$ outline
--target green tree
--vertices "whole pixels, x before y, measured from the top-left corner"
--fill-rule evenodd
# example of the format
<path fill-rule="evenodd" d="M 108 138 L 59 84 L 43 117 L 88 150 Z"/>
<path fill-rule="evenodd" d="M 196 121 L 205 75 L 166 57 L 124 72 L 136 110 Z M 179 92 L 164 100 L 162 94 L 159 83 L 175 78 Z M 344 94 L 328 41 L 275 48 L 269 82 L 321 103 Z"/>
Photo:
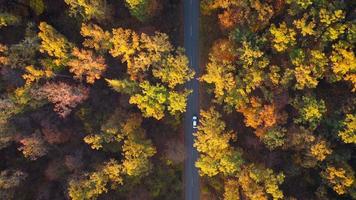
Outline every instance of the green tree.
<path fill-rule="evenodd" d="M 315 97 L 311 96 L 304 96 L 301 98 L 296 98 L 293 103 L 293 106 L 298 110 L 299 116 L 293 120 L 297 123 L 310 125 L 308 126 L 312 129 L 314 129 L 318 126 L 326 111 L 325 101 L 321 100 L 317 100 Z"/>
<path fill-rule="evenodd" d="M 118 80 L 114 79 L 110 80 L 111 79 L 106 79 L 107 82 L 110 87 L 117 92 L 123 93 L 125 94 L 132 95 L 138 92 L 139 87 L 138 86 L 137 82 L 133 81 L 129 79 Z"/>
<path fill-rule="evenodd" d="M 20 22 L 20 18 L 10 13 L 5 12 L 1 12 L 0 15 L 0 29 L 1 27 L 5 27 L 7 26 L 16 24 Z"/>
<path fill-rule="evenodd" d="M 149 0 L 125 0 L 126 6 L 129 10 L 131 14 L 139 20 L 141 21 L 145 21 L 152 13 L 151 14 L 149 8 L 151 1 Z"/>
<path fill-rule="evenodd" d="M 107 17 L 107 5 L 106 0 L 64 0 L 65 3 L 69 5 L 70 9 L 70 14 L 74 16 L 79 16 L 85 20 L 85 21 L 90 20 L 95 18 L 96 19 L 101 20 Z"/>
<path fill-rule="evenodd" d="M 157 119 L 160 119 L 164 117 L 165 105 L 166 104 L 168 95 L 167 94 L 168 92 L 166 88 L 160 84 L 152 85 L 147 81 L 140 83 L 141 92 L 132 96 L 131 95 L 130 102 L 132 104 L 136 104 L 141 111 L 142 111 L 144 116 L 147 117 L 153 117 Z"/>
<path fill-rule="evenodd" d="M 274 127 L 270 129 L 266 131 L 266 132 L 261 138 L 264 144 L 266 144 L 269 149 L 272 150 L 278 147 L 280 147 L 284 145 L 285 141 L 285 135 L 286 129 L 285 129 L 281 127 Z"/>
<path fill-rule="evenodd" d="M 44 4 L 43 0 L 30 0 L 29 2 L 29 6 L 33 9 L 36 14 L 36 15 L 40 15 L 45 11 L 46 7 L 45 2 Z"/>

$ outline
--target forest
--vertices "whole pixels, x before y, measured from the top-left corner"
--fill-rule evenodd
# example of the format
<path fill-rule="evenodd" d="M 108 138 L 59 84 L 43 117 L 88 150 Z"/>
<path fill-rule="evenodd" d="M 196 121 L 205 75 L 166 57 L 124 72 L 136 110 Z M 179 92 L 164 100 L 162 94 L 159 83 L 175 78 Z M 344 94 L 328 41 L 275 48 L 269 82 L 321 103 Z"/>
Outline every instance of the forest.
<path fill-rule="evenodd" d="M 200 0 L 199 61 L 200 73 L 195 72 L 189 65 L 189 60 L 184 49 L 184 0 L 0 0 L 0 159 L 0 200 L 173 200 L 184 199 L 184 163 L 186 156 L 184 138 L 184 114 L 187 109 L 187 99 L 192 92 L 185 84 L 194 79 L 199 79 L 200 111 L 194 146 L 199 153 L 195 166 L 200 172 L 200 200 L 356 200 L 356 59 L 355 55 L 356 33 L 356 0 Z"/>
<path fill-rule="evenodd" d="M 201 194 L 203 199 L 250 200 L 331 200 L 356 199 L 355 169 L 356 165 L 356 114 L 355 110 L 356 72 L 355 44 L 356 40 L 356 1 L 315 0 L 201 0 L 201 66 L 204 72 L 200 78 L 203 96 L 200 123 L 196 137 L 195 146 L 201 155 L 196 163 L 202 178 L 202 190 Z"/>
<path fill-rule="evenodd" d="M 182 175 L 184 156 L 181 134 L 181 119 L 186 107 L 186 97 L 191 92 L 184 88 L 184 83 L 194 77 L 194 72 L 188 68 L 188 60 L 181 45 L 182 39 L 180 18 L 181 4 L 179 0 L 160 1 L 156 0 L 117 0 L 113 1 L 99 0 L 0 0 L 0 87 L 1 93 L 0 110 L 0 199 L 9 200 L 55 200 L 70 199 L 74 200 L 95 199 L 182 199 Z"/>

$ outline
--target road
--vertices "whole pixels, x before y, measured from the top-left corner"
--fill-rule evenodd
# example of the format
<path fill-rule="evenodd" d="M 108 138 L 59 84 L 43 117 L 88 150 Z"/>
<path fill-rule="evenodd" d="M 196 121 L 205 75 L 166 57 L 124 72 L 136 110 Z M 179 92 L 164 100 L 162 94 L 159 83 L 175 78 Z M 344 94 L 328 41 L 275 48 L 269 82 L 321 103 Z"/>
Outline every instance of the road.
<path fill-rule="evenodd" d="M 185 200 L 199 200 L 200 187 L 199 186 L 199 176 L 197 168 L 195 166 L 195 162 L 198 158 L 198 154 L 196 150 L 193 146 L 194 140 L 193 134 L 195 130 L 192 127 L 192 115 L 199 115 L 199 83 L 197 79 L 193 79 L 193 80 L 187 83 L 186 88 L 193 90 L 192 94 L 188 97 L 187 106 L 187 111 L 185 114 L 185 119 L 184 123 L 185 129 L 185 150 L 186 160 L 185 158 L 184 182 Z M 199 48 L 198 50 L 199 42 L 199 24 L 200 4 L 200 0 L 184 0 L 184 45 L 189 61 L 190 66 L 196 73 L 195 77 L 199 77 Z"/>

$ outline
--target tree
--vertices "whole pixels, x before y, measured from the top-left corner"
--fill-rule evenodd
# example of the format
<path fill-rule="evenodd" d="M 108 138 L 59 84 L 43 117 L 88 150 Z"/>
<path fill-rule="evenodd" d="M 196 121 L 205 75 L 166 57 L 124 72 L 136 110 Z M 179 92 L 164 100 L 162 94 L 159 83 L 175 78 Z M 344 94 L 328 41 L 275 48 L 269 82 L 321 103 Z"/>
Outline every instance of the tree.
<path fill-rule="evenodd" d="M 322 118 L 326 111 L 326 109 L 325 102 L 322 100 L 318 101 L 315 97 L 311 96 L 304 96 L 301 98 L 296 98 L 293 103 L 292 105 L 298 110 L 299 116 L 293 120 L 297 123 L 310 125 L 308 126 L 312 129 L 315 129 L 319 124 Z"/>
<path fill-rule="evenodd" d="M 149 160 L 155 153 L 156 155 L 156 150 L 153 145 L 151 141 L 145 138 L 145 132 L 141 127 L 142 119 L 137 115 L 131 115 L 127 120 L 122 126 L 123 135 L 124 133 L 127 138 L 124 142 L 123 148 L 123 154 L 124 158 L 123 163 L 123 170 L 127 175 L 132 176 L 141 176 L 145 175 L 149 172 L 151 165 Z"/>
<path fill-rule="evenodd" d="M 210 177 L 214 176 L 220 173 L 224 175 L 234 175 L 239 171 L 241 166 L 243 162 L 241 152 L 237 150 L 230 146 L 229 142 L 235 137 L 235 133 L 225 130 L 226 125 L 221 119 L 221 114 L 219 113 L 213 107 L 206 111 L 202 110 L 200 114 L 201 115 L 200 122 L 197 133 L 194 134 L 196 138 L 194 142 L 194 146 L 200 154 L 200 156 L 195 165 L 199 170 L 201 175 L 206 175 Z"/>
<path fill-rule="evenodd" d="M 294 49 L 290 54 L 291 59 L 294 66 L 295 66 L 294 73 L 297 82 L 294 87 L 300 90 L 307 88 L 314 88 L 318 85 L 319 79 L 321 79 L 325 76 L 325 72 L 327 68 L 328 64 L 328 59 L 323 51 L 317 50 L 311 50 L 306 53 L 300 49 Z"/>
<path fill-rule="evenodd" d="M 69 195 L 72 200 L 95 199 L 101 194 L 108 192 L 108 185 L 110 184 L 111 188 L 114 189 L 123 184 L 122 171 L 121 165 L 117 163 L 117 161 L 112 159 L 100 166 L 98 170 L 85 175 L 84 173 L 83 177 L 76 179 L 72 179 L 69 183 L 69 187 L 68 189 Z"/>
<path fill-rule="evenodd" d="M 130 76 L 134 79 L 147 75 L 143 73 L 150 71 L 148 70 L 153 67 L 160 69 L 166 63 L 168 58 L 172 57 L 174 48 L 170 42 L 167 34 L 157 32 L 152 36 L 146 35 L 144 33 L 140 35 L 140 47 L 139 45 L 140 50 L 131 58 L 131 62 L 128 62 L 128 72 Z M 177 52 L 180 63 L 185 62 L 185 56 L 179 53 L 179 49 Z M 180 68 L 185 69 L 187 63 Z M 189 74 L 187 78 L 189 81 Z M 172 61 L 170 63 L 174 64 Z"/>
<path fill-rule="evenodd" d="M 233 179 L 227 179 L 229 180 L 225 181 L 224 190 L 224 200 L 240 200 L 239 184 L 237 180 Z"/>
<path fill-rule="evenodd" d="M 44 140 L 50 144 L 60 144 L 65 143 L 70 139 L 71 135 L 69 130 L 68 129 L 60 130 L 58 126 L 51 120 L 45 119 L 41 121 L 41 131 L 43 135 Z"/>
<path fill-rule="evenodd" d="M 36 15 L 40 15 L 45 11 L 46 7 L 45 2 L 44 4 L 43 0 L 30 0 L 29 5 L 31 8 L 36 14 Z"/>
<path fill-rule="evenodd" d="M 313 145 L 310 149 L 311 153 L 317 160 L 321 161 L 325 160 L 326 157 L 332 153 L 332 151 L 329 146 L 326 142 L 327 141 L 321 141 Z"/>
<path fill-rule="evenodd" d="M 129 10 L 131 14 L 139 20 L 141 21 L 145 21 L 147 18 L 153 14 L 153 10 L 151 10 L 149 9 L 152 3 L 152 1 L 150 0 L 125 0 L 126 6 Z"/>
<path fill-rule="evenodd" d="M 245 167 L 240 174 L 238 178 L 239 185 L 241 186 L 243 194 L 245 194 L 249 199 L 254 200 L 260 200 L 264 199 L 265 200 L 269 199 L 268 195 L 271 195 L 273 200 L 283 199 L 284 197 L 283 192 L 279 189 L 279 185 L 283 183 L 285 177 L 283 173 L 275 174 L 273 170 L 259 166 L 256 166 L 252 164 Z"/>
<path fill-rule="evenodd" d="M 16 191 L 22 182 L 27 178 L 28 174 L 20 170 L 14 170 L 7 169 L 0 171 L 0 198 L 5 199 L 14 199 L 15 197 Z"/>
<path fill-rule="evenodd" d="M 215 59 L 220 62 L 231 62 L 235 60 L 236 56 L 235 48 L 233 43 L 230 40 L 226 39 L 220 39 L 216 41 L 215 41 L 212 46 L 210 55 L 209 60 L 211 60 Z"/>
<path fill-rule="evenodd" d="M 190 90 L 186 90 L 182 92 L 177 92 L 173 91 L 169 92 L 168 97 L 167 103 L 168 105 L 167 109 L 170 113 L 172 116 L 180 114 L 178 113 L 183 113 L 186 111 L 187 101 L 188 96 L 191 92 Z"/>
<path fill-rule="evenodd" d="M 320 23 L 324 30 L 322 37 L 323 41 L 331 41 L 335 40 L 346 31 L 347 25 L 342 23 L 340 23 L 345 17 L 345 13 L 343 10 L 335 9 L 331 9 L 321 8 L 319 12 L 319 17 Z"/>
<path fill-rule="evenodd" d="M 245 119 L 244 121 L 246 126 L 252 127 L 252 128 L 256 129 L 255 134 L 259 137 L 269 145 L 273 145 L 271 147 L 275 145 L 281 146 L 280 142 L 283 143 L 283 128 L 277 126 L 277 124 L 282 125 L 286 122 L 287 118 L 287 114 L 284 112 L 280 112 L 277 108 L 275 104 L 271 104 L 263 105 L 260 98 L 252 97 L 251 96 L 250 103 L 245 106 L 246 107 L 241 107 L 238 111 L 244 115 Z M 265 136 L 266 132 L 269 134 Z"/>
<path fill-rule="evenodd" d="M 144 81 L 139 84 L 140 89 L 130 97 L 129 104 L 136 104 L 141 111 L 143 112 L 143 116 L 148 117 L 153 117 L 159 120 L 163 118 L 167 109 L 170 113 L 170 114 L 174 115 L 185 112 L 186 106 L 187 96 L 191 93 L 188 90 L 181 92 L 170 91 L 166 88 L 160 84 L 152 85 L 147 81 Z M 110 82 L 110 84 L 115 84 L 114 89 L 125 92 L 129 92 L 135 90 L 130 88 L 130 83 L 126 82 Z M 121 88 L 128 86 L 128 89 Z"/>
<path fill-rule="evenodd" d="M 308 19 L 308 15 L 306 14 L 304 14 L 302 18 L 297 20 L 294 20 L 293 24 L 294 24 L 297 29 L 299 30 L 302 35 L 303 36 L 314 35 L 317 33 L 314 31 L 315 25 L 315 21 L 313 20 L 308 23 L 307 21 Z"/>
<path fill-rule="evenodd" d="M 9 62 L 9 60 L 6 54 L 8 50 L 8 47 L 5 45 L 0 43 L 0 64 L 3 65 L 7 65 Z"/>
<path fill-rule="evenodd" d="M 138 34 L 137 34 L 133 31 L 129 29 L 116 28 L 118 29 L 112 29 L 112 37 L 110 41 L 112 45 L 112 47 L 110 50 L 110 54 L 114 57 L 122 57 L 122 62 L 130 62 L 130 58 L 133 56 L 140 47 L 140 39 Z M 129 68 L 128 71 L 130 72 Z"/>
<path fill-rule="evenodd" d="M 40 79 L 45 78 L 50 78 L 54 76 L 54 72 L 48 69 L 43 70 L 37 69 L 33 66 L 28 66 L 25 68 L 27 73 L 26 73 L 22 76 L 26 83 L 26 85 L 30 85 L 34 82 L 38 82 Z"/>
<path fill-rule="evenodd" d="M 183 49 L 178 49 L 175 56 L 171 55 L 168 55 L 166 59 L 165 59 L 158 65 L 152 70 L 153 76 L 160 79 L 162 82 L 168 84 L 168 88 L 173 88 L 178 85 L 181 85 L 190 80 L 194 77 L 194 72 L 189 68 L 188 63 L 188 59 L 184 54 Z"/>
<path fill-rule="evenodd" d="M 156 152 L 156 150 L 152 143 L 150 139 L 146 139 L 145 130 L 141 126 L 142 122 L 142 118 L 136 114 L 132 114 L 128 116 L 124 117 L 120 110 L 117 110 L 105 124 L 101 127 L 102 133 L 100 134 L 95 134 L 89 135 L 84 138 L 84 141 L 91 146 L 92 149 L 100 149 L 105 148 L 104 146 L 108 144 L 114 144 L 119 145 L 119 142 L 122 142 L 122 154 L 123 158 L 122 165 L 122 173 L 131 176 L 141 177 L 147 174 L 151 167 L 150 159 Z M 120 122 L 120 118 L 125 118 L 125 119 Z"/>
<path fill-rule="evenodd" d="M 287 0 L 286 2 L 289 4 L 296 5 L 301 8 L 304 9 L 305 9 L 309 6 L 312 5 L 313 1 L 314 0 Z"/>
<path fill-rule="evenodd" d="M 137 82 L 133 81 L 129 79 L 118 80 L 112 79 L 113 80 L 107 79 L 105 79 L 110 87 L 117 92 L 123 93 L 125 94 L 132 95 L 138 92 L 138 87 L 139 89 Z"/>
<path fill-rule="evenodd" d="M 47 83 L 39 88 L 37 91 L 35 90 L 32 92 L 34 97 L 37 99 L 41 99 L 45 98 L 49 101 L 54 104 L 54 111 L 58 113 L 58 115 L 64 118 L 65 117 L 70 114 L 71 110 L 79 104 L 88 98 L 89 94 L 89 89 L 83 86 L 73 86 L 63 82 L 56 83 L 52 81 L 51 83 Z"/>
<path fill-rule="evenodd" d="M 36 132 L 30 136 L 24 138 L 20 140 L 20 143 L 23 145 L 17 149 L 21 151 L 26 158 L 32 159 L 30 160 L 35 160 L 47 154 L 48 150 L 44 140 L 43 139 L 39 131 L 37 132 Z"/>
<path fill-rule="evenodd" d="M 67 64 L 70 72 L 74 73 L 74 77 L 80 80 L 81 80 L 85 77 L 87 83 L 92 84 L 94 83 L 96 79 L 100 79 L 102 74 L 106 69 L 105 59 L 103 57 L 99 56 L 95 56 L 93 52 L 89 50 L 74 48 L 72 52 L 73 59 L 72 57 Z"/>
<path fill-rule="evenodd" d="M 356 69 L 356 58 L 352 49 L 352 45 L 349 44 L 343 41 L 341 41 L 333 45 L 333 50 L 330 59 L 332 63 L 332 69 L 335 75 L 337 80 L 341 80 L 342 79 L 346 81 L 350 81 L 352 83 L 352 87 L 353 87 L 352 91 L 356 91 L 356 78 L 354 72 Z"/>
<path fill-rule="evenodd" d="M 206 74 L 205 74 L 200 77 L 200 80 L 205 82 L 209 84 L 213 84 L 214 86 L 214 90 L 215 98 L 219 100 L 223 100 L 223 99 L 227 94 L 231 93 L 233 89 L 235 89 L 236 82 L 235 82 L 233 73 L 234 67 L 231 63 L 227 62 L 220 62 L 216 59 L 214 57 L 210 56 L 210 61 L 207 65 L 206 70 Z"/>
<path fill-rule="evenodd" d="M 22 69 L 29 65 L 34 65 L 35 63 L 37 51 L 39 50 L 40 42 L 39 44 L 39 39 L 36 33 L 35 34 L 35 29 L 34 24 L 30 23 L 28 23 L 26 29 L 25 34 L 25 38 L 18 43 L 10 46 L 7 51 L 6 54 L 8 58 L 8 61 L 6 65 L 10 67 L 11 68 Z"/>
<path fill-rule="evenodd" d="M 354 114 L 347 114 L 345 120 L 342 121 L 343 129 L 338 132 L 338 136 L 341 138 L 344 143 L 352 143 L 356 144 L 356 115 Z"/>
<path fill-rule="evenodd" d="M 168 92 L 166 88 L 160 84 L 152 85 L 147 81 L 140 83 L 141 93 L 136 94 L 130 97 L 130 104 L 136 104 L 141 111 L 142 111 L 144 116 L 147 117 L 153 117 L 159 120 L 160 119 L 164 117 L 165 105 L 167 101 L 167 94 Z"/>
<path fill-rule="evenodd" d="M 321 175 L 327 183 L 337 194 L 342 195 L 346 193 L 347 193 L 348 189 L 350 189 L 353 184 L 355 180 L 354 173 L 350 166 L 346 165 L 339 167 L 331 165 L 327 165 L 326 169 L 322 172 L 321 171 Z"/>
<path fill-rule="evenodd" d="M 95 49 L 95 50 L 100 52 L 104 52 L 109 50 L 111 46 L 110 39 L 112 38 L 112 34 L 108 31 L 104 31 L 102 28 L 95 24 L 85 24 L 83 23 L 81 27 L 81 32 L 80 30 L 81 35 L 85 38 L 83 45 L 86 47 Z"/>
<path fill-rule="evenodd" d="M 79 16 L 85 21 L 87 21 L 93 19 L 102 20 L 107 17 L 107 5 L 106 0 L 65 0 L 64 2 L 69 5 L 70 10 L 70 14 L 73 16 Z"/>
<path fill-rule="evenodd" d="M 72 46 L 73 46 L 63 35 L 59 33 L 50 25 L 45 22 L 41 22 L 39 26 L 40 31 L 38 34 L 39 38 L 41 39 L 40 50 L 41 53 L 47 53 L 49 56 L 54 57 L 53 64 L 56 66 L 61 66 L 66 64 L 69 58 L 69 54 Z"/>
<path fill-rule="evenodd" d="M 19 170 L 4 170 L 0 172 L 0 189 L 4 190 L 12 188 L 17 186 L 27 177 L 27 173 L 23 172 Z"/>
<path fill-rule="evenodd" d="M 0 13 L 0 29 L 1 27 L 5 27 L 7 26 L 16 24 L 20 22 L 20 18 L 19 17 L 14 15 L 10 13 L 5 12 L 1 12 L 3 13 Z"/>
<path fill-rule="evenodd" d="M 285 128 L 279 127 L 278 126 L 269 129 L 263 134 L 261 138 L 264 144 L 271 150 L 275 149 L 275 148 L 283 146 L 285 142 L 285 134 L 287 130 Z"/>
<path fill-rule="evenodd" d="M 269 30 L 273 37 L 273 45 L 274 49 L 278 52 L 282 52 L 286 50 L 290 47 L 293 47 L 295 43 L 296 39 L 296 35 L 295 31 L 291 28 L 288 28 L 286 23 L 284 22 L 283 22 L 278 26 L 280 27 L 276 27 L 273 23 L 271 26 Z"/>

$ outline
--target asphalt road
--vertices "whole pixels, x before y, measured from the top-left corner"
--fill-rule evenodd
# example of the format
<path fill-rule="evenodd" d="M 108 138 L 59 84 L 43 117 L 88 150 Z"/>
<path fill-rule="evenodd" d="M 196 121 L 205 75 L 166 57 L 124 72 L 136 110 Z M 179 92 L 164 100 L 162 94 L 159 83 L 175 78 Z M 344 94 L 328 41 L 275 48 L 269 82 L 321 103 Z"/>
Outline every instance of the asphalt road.
<path fill-rule="evenodd" d="M 185 127 L 185 153 L 186 157 L 185 162 L 184 176 L 185 194 L 185 200 L 199 200 L 200 187 L 199 186 L 199 176 L 197 168 L 195 166 L 195 162 L 198 158 L 198 154 L 196 150 L 193 146 L 194 140 L 193 134 L 196 130 L 193 129 L 192 124 L 192 116 L 195 115 L 199 117 L 199 83 L 197 79 L 194 79 L 187 83 L 186 87 L 194 92 L 188 97 L 187 106 L 187 111 L 185 114 L 185 119 L 184 123 Z M 200 0 L 184 0 L 184 45 L 189 61 L 190 66 L 196 73 L 195 77 L 199 77 L 199 48 L 198 50 L 199 42 L 199 24 Z"/>

